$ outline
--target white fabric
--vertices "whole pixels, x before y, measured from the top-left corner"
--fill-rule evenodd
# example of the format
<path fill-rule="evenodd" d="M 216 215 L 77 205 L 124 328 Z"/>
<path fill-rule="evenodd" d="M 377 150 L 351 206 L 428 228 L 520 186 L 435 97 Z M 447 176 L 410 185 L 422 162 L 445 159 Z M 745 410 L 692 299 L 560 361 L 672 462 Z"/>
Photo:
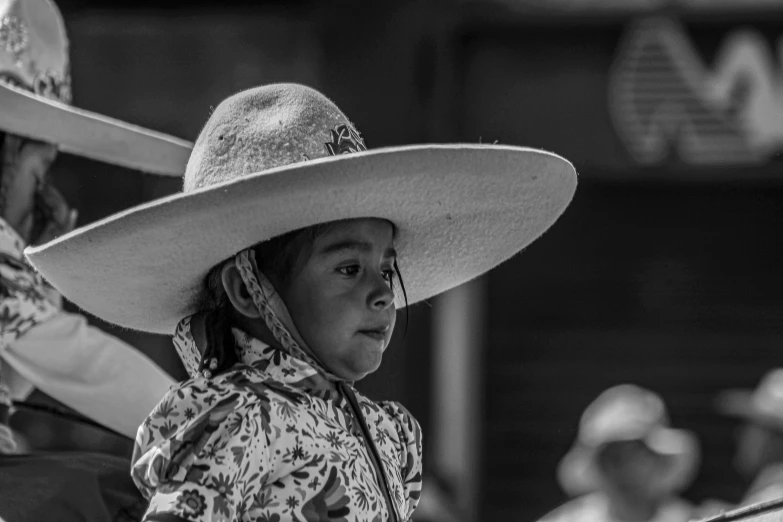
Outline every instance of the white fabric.
<path fill-rule="evenodd" d="M 24 263 L 22 255 L 23 241 L 5 221 L 0 218 L 0 288 L 3 292 L 0 302 L 0 395 L 8 395 L 15 400 L 25 399 L 36 387 L 72 409 L 130 438 L 134 438 L 139 425 L 149 414 L 174 381 L 150 359 L 122 341 L 88 324 L 83 316 L 61 312 L 61 297 Z"/>
<path fill-rule="evenodd" d="M 4 350 L 0 356 L 15 372 L 45 393 L 82 414 L 130 438 L 134 438 L 140 425 L 174 383 L 173 379 L 142 353 L 118 339 L 88 324 L 83 316 L 66 313 L 62 313 L 33 328 Z M 24 395 L 26 389 L 17 383 L 11 393 Z"/>
<path fill-rule="evenodd" d="M 8 391 L 10 399 L 14 401 L 22 401 L 27 399 L 36 387 L 28 380 L 23 377 L 11 366 L 7 364 L 0 364 L 0 382 L 4 388 Z"/>

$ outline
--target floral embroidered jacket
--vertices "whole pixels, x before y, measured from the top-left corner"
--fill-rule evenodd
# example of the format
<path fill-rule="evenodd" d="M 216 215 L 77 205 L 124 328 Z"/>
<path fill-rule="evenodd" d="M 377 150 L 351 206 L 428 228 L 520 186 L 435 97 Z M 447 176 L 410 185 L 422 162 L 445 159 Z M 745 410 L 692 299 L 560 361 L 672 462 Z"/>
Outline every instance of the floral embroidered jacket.
<path fill-rule="evenodd" d="M 417 504 L 421 486 L 421 436 L 419 424 L 401 405 L 391 402 L 374 402 L 351 389 L 373 442 L 367 442 L 345 391 L 327 380 L 311 365 L 235 330 L 241 364 L 211 379 L 196 376 L 171 389 L 139 430 L 134 451 L 132 475 L 138 487 L 151 500 L 148 515 L 168 513 L 194 521 L 388 521 L 393 508 L 399 520 L 409 520 Z M 174 336 L 189 346 L 195 346 L 186 320 Z M 377 477 L 369 444 L 376 444 L 384 477 Z M 196 357 L 194 348 L 190 353 L 179 353 L 191 369 Z M 387 483 L 393 506 L 384 500 L 383 484 Z"/>

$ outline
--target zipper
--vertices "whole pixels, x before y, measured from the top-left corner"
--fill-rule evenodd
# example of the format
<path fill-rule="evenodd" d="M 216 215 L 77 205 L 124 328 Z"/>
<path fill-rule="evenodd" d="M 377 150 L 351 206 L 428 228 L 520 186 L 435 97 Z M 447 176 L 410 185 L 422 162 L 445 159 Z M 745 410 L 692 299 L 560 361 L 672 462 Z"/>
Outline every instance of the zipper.
<path fill-rule="evenodd" d="M 396 504 L 392 499 L 391 490 L 386 476 L 383 470 L 380 454 L 371 436 L 363 414 L 353 391 L 347 383 L 340 382 L 339 387 L 347 400 L 360 426 L 363 438 L 371 460 L 380 488 L 383 493 L 390 512 L 390 520 L 394 522 L 402 522 L 402 518 L 398 512 Z"/>

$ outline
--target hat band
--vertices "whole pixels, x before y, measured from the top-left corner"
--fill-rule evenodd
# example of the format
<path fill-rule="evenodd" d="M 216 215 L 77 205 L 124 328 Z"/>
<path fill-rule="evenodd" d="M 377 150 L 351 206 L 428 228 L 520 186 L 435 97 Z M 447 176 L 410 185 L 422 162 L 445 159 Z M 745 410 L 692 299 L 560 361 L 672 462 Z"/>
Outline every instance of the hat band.
<path fill-rule="evenodd" d="M 51 70 L 46 70 L 38 72 L 32 86 L 28 85 L 20 79 L 17 75 L 10 71 L 4 71 L 0 72 L 0 83 L 19 89 L 27 91 L 42 97 L 70 105 L 72 99 L 71 82 L 69 74 L 63 76 Z"/>

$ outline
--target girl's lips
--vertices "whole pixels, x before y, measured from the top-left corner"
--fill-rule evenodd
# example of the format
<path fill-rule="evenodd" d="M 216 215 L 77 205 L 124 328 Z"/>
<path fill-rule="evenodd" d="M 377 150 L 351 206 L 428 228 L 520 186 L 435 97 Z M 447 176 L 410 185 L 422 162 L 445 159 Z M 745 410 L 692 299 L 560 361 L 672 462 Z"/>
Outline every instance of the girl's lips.
<path fill-rule="evenodd" d="M 377 330 L 362 330 L 358 332 L 369 337 L 375 340 L 379 340 L 380 341 L 385 340 L 386 335 L 385 331 Z"/>

